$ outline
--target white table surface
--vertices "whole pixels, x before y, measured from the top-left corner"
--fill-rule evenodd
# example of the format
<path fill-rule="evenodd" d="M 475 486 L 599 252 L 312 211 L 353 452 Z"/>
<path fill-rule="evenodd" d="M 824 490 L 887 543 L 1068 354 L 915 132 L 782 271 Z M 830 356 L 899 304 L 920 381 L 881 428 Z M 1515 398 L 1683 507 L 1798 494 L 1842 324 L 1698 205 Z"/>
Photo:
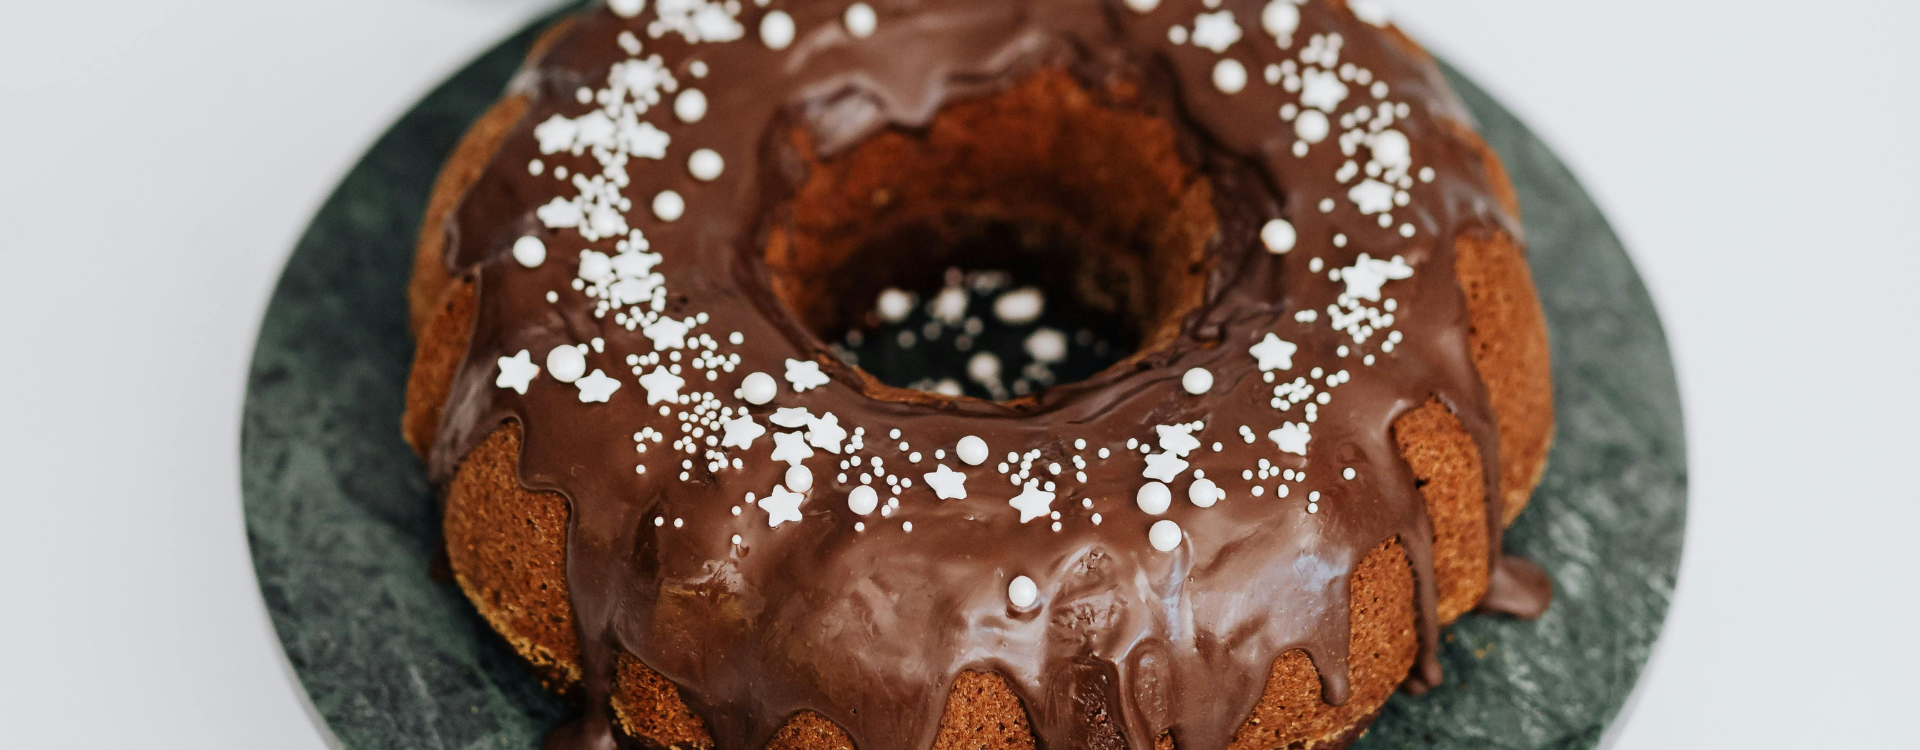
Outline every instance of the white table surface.
<path fill-rule="evenodd" d="M 436 82 L 548 5 L 545 0 L 267 0 L 15 2 L 0 8 L 0 342 L 0 638 L 0 745 L 15 747 L 313 748 L 323 746 L 271 633 L 249 563 L 238 497 L 238 425 L 244 378 L 258 321 L 290 246 L 329 190 L 378 134 Z M 1687 413 L 1692 486 L 1685 562 L 1669 623 L 1629 716 L 1614 732 L 1618 748 L 1891 747 L 1914 742 L 1910 718 L 1920 699 L 1920 567 L 1913 561 L 1920 492 L 1903 470 L 1917 465 L 1913 288 L 1920 268 L 1914 42 L 1920 6 L 1888 2 L 1399 0 L 1401 23 L 1501 97 L 1556 147 L 1607 209 L 1654 292 L 1676 350 Z"/>

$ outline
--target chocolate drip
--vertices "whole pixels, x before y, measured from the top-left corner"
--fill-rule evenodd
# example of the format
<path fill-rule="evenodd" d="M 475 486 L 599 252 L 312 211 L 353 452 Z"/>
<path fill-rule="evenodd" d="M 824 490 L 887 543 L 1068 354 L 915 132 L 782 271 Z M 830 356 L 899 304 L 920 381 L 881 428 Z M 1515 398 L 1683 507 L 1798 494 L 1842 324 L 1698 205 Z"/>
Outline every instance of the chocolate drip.
<path fill-rule="evenodd" d="M 477 279 L 480 311 L 429 462 L 435 482 L 446 483 L 468 451 L 508 419 L 523 425 L 522 484 L 570 498 L 567 572 L 582 658 L 587 715 L 552 735 L 548 748 L 608 748 L 615 740 L 609 708 L 617 653 L 631 654 L 676 684 L 722 750 L 761 748 L 793 713 L 811 709 L 837 724 L 864 750 L 923 750 L 932 745 L 948 689 L 964 670 L 997 670 L 1024 702 L 1042 747 L 1147 749 L 1167 730 L 1192 749 L 1224 748 L 1255 703 L 1276 656 L 1304 647 L 1334 704 L 1348 700 L 1348 578 L 1371 548 L 1397 537 L 1415 571 L 1420 652 L 1413 680 L 1439 682 L 1431 526 L 1412 475 L 1389 436 L 1394 418 L 1438 395 L 1479 445 L 1490 504 L 1498 504 L 1498 442 L 1486 394 L 1468 354 L 1465 301 L 1453 275 L 1451 237 L 1477 229 L 1516 230 L 1492 199 L 1476 155 L 1435 123 L 1467 117 L 1428 62 L 1343 10 L 1308 2 L 1292 49 L 1281 49 L 1255 25 L 1261 3 L 1230 1 L 1248 35 L 1230 51 L 1254 72 L 1287 58 L 1312 34 L 1344 33 L 1343 59 L 1366 68 L 1412 111 L 1396 123 L 1435 178 L 1413 188 L 1410 240 L 1358 213 L 1333 175 L 1346 158 L 1330 142 L 1296 158 L 1292 126 L 1275 118 L 1283 94 L 1263 84 L 1226 96 L 1211 83 L 1217 54 L 1167 40 L 1170 23 L 1192 24 L 1199 2 L 1137 15 L 1115 0 L 931 0 L 888 10 L 871 38 L 843 31 L 840 2 L 780 2 L 801 32 L 790 48 L 775 52 L 750 38 L 766 8 L 741 12 L 750 39 L 718 46 L 644 34 L 645 21 L 589 11 L 515 85 L 533 104 L 454 216 L 447 266 Z M 801 176 L 774 137 L 789 123 L 804 124 L 821 156 L 832 157 L 884 128 L 924 128 L 946 104 L 998 90 L 1042 67 L 1064 65 L 1085 81 L 1142 68 L 1167 71 L 1166 105 L 1199 146 L 1220 222 L 1205 299 L 1173 341 L 1131 366 L 1047 390 L 1021 407 L 970 400 L 936 404 L 873 400 L 859 380 L 773 302 L 758 257 L 775 210 Z M 636 206 L 667 188 L 688 196 L 689 213 L 669 224 L 629 210 L 659 254 L 674 316 L 711 315 L 702 331 L 743 334 L 742 366 L 713 382 L 687 381 L 728 401 L 745 372 L 781 373 L 784 360 L 817 361 L 833 382 L 751 410 L 762 422 L 774 407 L 801 406 L 868 429 L 874 452 L 917 478 L 935 462 L 913 463 L 882 436 L 893 427 L 926 452 L 980 434 L 997 454 L 1037 450 L 1058 461 L 1075 437 L 1116 451 L 1086 482 L 1060 478 L 1065 530 L 1018 522 L 1004 477 L 974 466 L 966 500 L 937 500 L 917 485 L 890 519 L 859 532 L 843 498 L 858 483 L 820 477 L 795 522 L 772 527 L 743 497 L 784 481 L 762 438 L 738 469 L 681 471 L 679 450 L 636 454 L 630 435 L 645 427 L 681 434 L 633 382 L 616 353 L 651 351 L 644 338 L 579 304 L 549 304 L 546 292 L 569 289 L 580 248 L 612 253 L 613 242 L 545 228 L 533 212 L 568 187 L 527 167 L 535 159 L 592 173 L 591 159 L 539 152 L 533 129 L 551 116 L 586 113 L 575 91 L 603 85 L 629 30 L 708 99 L 704 120 L 647 117 L 673 138 L 670 156 L 629 168 Z M 1342 387 L 1314 425 L 1313 454 L 1301 458 L 1234 434 L 1236 424 L 1277 425 L 1249 347 L 1273 331 L 1300 345 L 1288 374 L 1355 367 L 1336 351 L 1346 335 L 1294 314 L 1328 307 L 1337 293 L 1310 258 L 1337 269 L 1363 254 L 1402 257 L 1419 272 L 1394 286 L 1405 343 Z M 1175 503 L 1185 543 L 1164 554 L 1147 545 L 1149 517 L 1132 507 L 1143 458 L 1117 447 L 1166 423 L 1207 422 L 1195 466 L 1224 479 L 1264 458 L 1327 480 L 1355 466 L 1356 480 L 1318 483 L 1321 511 L 1308 515 L 1300 498 L 1234 496 L 1207 510 Z M 541 380 L 524 395 L 494 385 L 497 358 L 601 339 L 606 347 L 585 357 L 626 386 L 609 403 L 582 405 L 574 388 Z M 1546 600 L 1517 596 L 1531 568 L 1505 558 L 1487 606 L 1529 613 Z M 1261 247 L 1260 224 L 1278 215 L 1293 222 L 1301 248 L 1280 256 Z M 715 182 L 697 183 L 682 165 L 692 148 L 715 149 L 728 167 Z M 517 266 L 508 250 L 522 234 L 544 237 L 553 257 L 536 269 Z M 1016 574 L 1039 583 L 1039 602 L 1025 611 L 1008 605 L 1005 585 Z M 1205 366 L 1217 383 L 1205 397 L 1185 394 L 1179 374 Z M 1495 564 L 1499 558 L 1499 512 L 1488 510 Z M 688 65 L 698 59 L 712 70 L 697 82 Z"/>
<path fill-rule="evenodd" d="M 1528 620 L 1536 619 L 1544 614 L 1552 598 L 1552 583 L 1545 571 L 1531 561 L 1513 555 L 1501 555 L 1493 568 L 1488 592 L 1479 604 L 1477 612 L 1501 614 Z"/>

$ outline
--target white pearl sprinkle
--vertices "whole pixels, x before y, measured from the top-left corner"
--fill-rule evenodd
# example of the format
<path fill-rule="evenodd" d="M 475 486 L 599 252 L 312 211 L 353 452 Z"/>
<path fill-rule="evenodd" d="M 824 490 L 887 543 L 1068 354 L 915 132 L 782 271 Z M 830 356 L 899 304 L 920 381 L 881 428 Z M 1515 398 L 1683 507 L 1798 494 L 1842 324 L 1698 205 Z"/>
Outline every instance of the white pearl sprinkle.
<path fill-rule="evenodd" d="M 775 10 L 763 16 L 759 31 L 761 40 L 769 49 L 782 50 L 790 46 L 796 36 L 796 26 L 791 16 L 783 11 Z"/>
<path fill-rule="evenodd" d="M 778 387 L 777 381 L 771 376 L 763 372 L 755 372 L 748 375 L 743 379 L 741 387 L 741 397 L 749 403 L 756 405 L 763 405 L 770 402 L 777 395 Z"/>
<path fill-rule="evenodd" d="M 811 471 L 803 465 L 796 464 L 789 467 L 785 474 L 785 484 L 791 490 L 797 492 L 807 492 L 813 485 L 814 478 Z"/>
<path fill-rule="evenodd" d="M 856 514 L 863 516 L 871 514 L 878 506 L 878 494 L 872 487 L 863 485 L 854 488 L 848 496 L 848 508 Z"/>
<path fill-rule="evenodd" d="M 849 6 L 844 15 L 844 22 L 849 33 L 858 38 L 865 38 L 871 36 L 877 29 L 877 15 L 873 8 L 864 2 Z"/>
<path fill-rule="evenodd" d="M 1201 367 L 1190 368 L 1182 377 L 1182 386 L 1189 394 L 1200 395 L 1210 391 L 1214 382 L 1214 375 L 1206 369 Z"/>
<path fill-rule="evenodd" d="M 676 117 L 686 123 L 694 123 L 703 119 L 707 111 L 708 105 L 707 99 L 703 92 L 698 89 L 689 88 L 680 92 L 674 101 L 674 109 Z"/>
<path fill-rule="evenodd" d="M 1170 489 L 1163 483 L 1156 481 L 1150 481 L 1142 486 L 1138 491 L 1136 497 L 1136 502 L 1140 510 L 1150 515 L 1160 515 L 1169 509 L 1172 497 Z"/>
<path fill-rule="evenodd" d="M 1248 74 L 1243 64 L 1236 60 L 1228 58 L 1219 61 L 1213 69 L 1213 82 L 1217 89 L 1226 94 L 1237 94 L 1245 88 L 1248 82 Z"/>
<path fill-rule="evenodd" d="M 1161 520 L 1154 523 L 1149 529 L 1149 541 L 1156 550 L 1163 552 L 1169 552 L 1180 546 L 1182 539 L 1182 531 L 1178 524 L 1170 520 Z"/>
<path fill-rule="evenodd" d="M 608 0 L 607 4 L 610 10 L 617 15 L 624 18 L 632 18 L 638 16 L 644 8 L 646 0 Z"/>
<path fill-rule="evenodd" d="M 1025 609 L 1032 606 L 1037 600 L 1038 596 L 1037 586 L 1033 580 L 1024 575 L 1013 578 L 1008 587 L 1008 600 L 1016 609 Z"/>
<path fill-rule="evenodd" d="M 700 149 L 689 155 L 688 166 L 689 173 L 697 179 L 703 182 L 710 182 L 718 178 L 724 172 L 724 160 L 718 153 L 710 149 Z"/>
<path fill-rule="evenodd" d="M 586 362 L 583 354 L 577 347 L 570 345 L 562 345 L 551 350 L 546 359 L 546 369 L 551 376 L 563 383 L 572 383 L 586 374 Z"/>
<path fill-rule="evenodd" d="M 1283 219 L 1272 219 L 1263 226 L 1260 236 L 1264 245 L 1269 252 L 1275 254 L 1285 254 L 1293 249 L 1297 241 L 1297 232 L 1291 223 Z"/>
<path fill-rule="evenodd" d="M 956 446 L 956 455 L 962 461 L 969 465 L 977 466 L 988 460 L 990 453 L 989 449 L 984 440 L 976 436 L 967 436 L 960 439 Z"/>
<path fill-rule="evenodd" d="M 547 252 L 544 242 L 537 237 L 531 236 L 523 236 L 516 241 L 512 248 L 512 254 L 515 260 L 526 268 L 534 268 L 540 266 L 546 258 Z"/>
<path fill-rule="evenodd" d="M 1316 144 L 1326 139 L 1331 131 L 1331 123 L 1325 114 L 1317 110 L 1309 109 L 1299 115 L 1295 121 L 1295 133 L 1304 142 L 1310 144 Z"/>
<path fill-rule="evenodd" d="M 1133 11 L 1144 14 L 1155 10 L 1160 4 L 1160 0 L 1125 0 L 1125 4 Z"/>
<path fill-rule="evenodd" d="M 677 221 L 684 213 L 686 208 L 684 199 L 676 192 L 671 190 L 665 190 L 656 195 L 652 204 L 653 211 L 657 218 L 665 222 Z"/>
<path fill-rule="evenodd" d="M 1205 508 L 1213 506 L 1221 497 L 1223 493 L 1210 479 L 1197 479 L 1190 485 L 1188 495 L 1191 502 L 1198 507 Z"/>

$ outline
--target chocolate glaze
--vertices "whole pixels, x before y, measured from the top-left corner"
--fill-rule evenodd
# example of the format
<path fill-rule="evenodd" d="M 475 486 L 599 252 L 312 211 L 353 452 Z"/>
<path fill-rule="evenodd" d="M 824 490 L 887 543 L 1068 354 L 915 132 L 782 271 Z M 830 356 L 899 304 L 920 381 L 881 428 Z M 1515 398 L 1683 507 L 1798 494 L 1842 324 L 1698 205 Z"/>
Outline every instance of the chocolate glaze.
<path fill-rule="evenodd" d="M 1247 36 L 1228 50 L 1255 79 L 1243 92 L 1226 96 L 1211 84 L 1215 52 L 1169 42 L 1167 29 L 1207 10 L 1199 2 L 1169 2 L 1143 15 L 1114 0 L 931 0 L 882 4 L 877 33 L 858 39 L 844 31 L 841 2 L 776 2 L 801 30 L 790 49 L 772 51 L 753 37 L 765 9 L 742 3 L 747 39 L 719 46 L 645 34 L 646 21 L 587 11 L 515 84 L 533 105 L 449 223 L 448 268 L 476 279 L 479 304 L 469 353 L 454 382 L 429 469 L 443 487 L 468 451 L 507 419 L 523 425 L 522 484 L 564 494 L 572 504 L 567 566 L 589 710 L 550 739 L 549 747 L 612 747 L 609 711 L 615 654 L 631 654 L 678 685 L 721 749 L 760 748 L 795 711 L 818 711 L 868 750 L 929 748 L 955 675 L 971 669 L 999 671 L 1024 702 L 1042 747 L 1086 746 L 1085 705 L 1106 705 L 1132 750 L 1145 750 L 1167 729 L 1187 748 L 1223 748 L 1257 701 L 1275 657 L 1302 647 L 1320 670 L 1329 702 L 1348 699 L 1348 576 L 1371 548 L 1396 537 L 1409 556 L 1417 583 L 1420 653 L 1411 681 L 1438 683 L 1430 525 L 1412 476 L 1389 435 L 1395 417 L 1437 395 L 1478 443 L 1491 504 L 1498 501 L 1498 442 L 1486 395 L 1468 354 L 1465 301 L 1455 281 L 1450 239 L 1465 231 L 1518 228 L 1497 206 L 1476 153 L 1436 123 L 1468 119 L 1431 64 L 1394 37 L 1320 1 L 1307 3 L 1290 49 L 1260 31 L 1261 2 L 1227 0 Z M 828 158 L 884 127 L 924 127 L 946 103 L 1002 88 L 1038 66 L 1064 63 L 1088 78 L 1109 70 L 1162 70 L 1182 127 L 1201 143 L 1220 221 L 1205 300 L 1174 341 L 1128 366 L 1045 391 L 1030 403 L 906 403 L 869 397 L 858 378 L 772 299 L 759 256 L 770 222 L 798 179 L 769 135 L 797 121 Z M 588 243 L 572 229 L 548 230 L 533 211 L 570 187 L 528 170 L 531 159 L 597 174 L 592 158 L 540 153 L 532 129 L 551 116 L 587 113 L 574 92 L 603 85 L 630 29 L 689 86 L 693 60 L 707 63 L 705 119 L 685 125 L 663 103 L 645 118 L 673 137 L 667 160 L 633 165 L 629 219 L 661 254 L 674 316 L 711 315 L 695 332 L 744 334 L 741 366 L 712 382 L 688 370 L 686 391 L 708 389 L 728 405 L 746 372 L 782 373 L 785 359 L 817 360 L 833 382 L 750 410 L 763 425 L 773 408 L 801 406 L 866 430 L 866 451 L 915 480 L 891 518 L 853 516 L 833 466 L 843 457 L 817 452 L 803 521 L 775 526 L 743 497 L 780 484 L 785 465 L 769 460 L 770 435 L 739 451 L 743 468 L 707 472 L 704 459 L 656 445 L 637 455 L 631 435 L 647 426 L 680 438 L 679 422 L 648 403 L 621 358 L 653 350 L 647 338 L 601 317 L 570 287 L 579 248 L 613 253 L 614 239 Z M 1411 205 L 1395 211 L 1418 230 L 1410 240 L 1358 213 L 1333 174 L 1347 158 L 1331 140 L 1296 158 L 1292 126 L 1273 114 L 1290 95 L 1259 80 L 1263 67 L 1294 56 L 1312 34 L 1342 33 L 1342 59 L 1366 68 L 1412 111 L 1395 124 L 1436 179 L 1413 186 Z M 1346 267 L 1359 255 L 1403 256 L 1418 272 L 1389 286 L 1405 342 L 1368 368 L 1335 352 L 1348 336 L 1294 313 L 1327 308 L 1341 289 L 1306 264 Z M 1145 460 L 1126 440 L 1152 441 L 1155 425 L 1206 421 L 1193 462 L 1229 493 L 1210 509 L 1185 502 L 1186 475 L 1172 485 L 1183 544 L 1163 554 L 1146 543 L 1151 518 L 1133 505 Z M 1287 377 L 1318 367 L 1355 373 L 1320 414 L 1306 458 L 1238 437 L 1239 424 L 1264 433 L 1301 414 L 1275 412 L 1249 347 L 1271 331 L 1300 346 Z M 606 345 L 586 359 L 624 384 L 608 404 L 581 404 L 575 388 L 541 376 L 523 396 L 495 385 L 496 358 L 598 338 Z M 1079 452 L 1096 468 L 1085 483 L 1057 476 L 1063 531 L 1020 520 L 1006 502 L 1017 490 L 990 468 L 1003 454 L 1038 449 L 1041 466 Z M 948 450 L 947 465 L 970 475 L 966 500 L 936 500 L 919 478 L 937 462 L 911 463 L 885 434 L 898 427 L 916 451 Z M 1292 497 L 1252 496 L 1240 473 L 1262 458 L 1313 477 Z M 1261 248 L 1260 225 L 1278 215 L 1298 229 L 1298 250 L 1278 256 Z M 728 167 L 718 181 L 699 183 L 682 166 L 694 148 L 715 149 Z M 644 206 L 662 188 L 685 195 L 690 209 L 678 222 L 655 221 Z M 533 270 L 515 264 L 508 249 L 524 234 L 546 238 L 551 258 Z M 976 468 L 952 460 L 953 445 L 967 434 L 985 437 L 995 458 Z M 1494 607 L 1537 613 L 1505 593 L 1529 579 L 1496 564 Z M 1007 581 L 1019 574 L 1039 584 L 1039 602 L 1024 612 L 1008 605 Z M 1182 391 L 1181 373 L 1206 366 L 1217 384 L 1201 397 Z M 1307 487 L 1320 491 L 1319 513 L 1304 512 Z M 1487 512 L 1497 560 L 1500 512 Z"/>

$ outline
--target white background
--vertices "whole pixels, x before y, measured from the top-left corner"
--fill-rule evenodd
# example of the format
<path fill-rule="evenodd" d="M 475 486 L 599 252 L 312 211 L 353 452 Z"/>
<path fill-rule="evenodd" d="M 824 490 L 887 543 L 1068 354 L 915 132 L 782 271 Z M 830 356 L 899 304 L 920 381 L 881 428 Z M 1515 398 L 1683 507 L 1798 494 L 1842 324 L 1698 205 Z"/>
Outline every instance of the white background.
<path fill-rule="evenodd" d="M 322 746 L 271 634 L 249 564 L 238 498 L 238 427 L 244 377 L 258 320 L 290 246 L 328 191 L 379 133 L 436 82 L 544 8 L 546 0 L 267 0 L 19 2 L 0 8 L 0 417 L 0 741 L 12 747 L 312 748 Z M 1889 747 L 1913 742 L 1911 712 L 1920 702 L 1920 568 L 1913 562 L 1920 493 L 1902 470 L 1917 465 L 1913 288 L 1918 270 L 1915 30 L 1920 6 L 1896 2 L 1399 0 L 1402 24 L 1495 92 L 1558 149 L 1607 209 L 1652 288 L 1676 350 L 1687 412 L 1692 486 L 1686 556 L 1671 618 L 1630 717 L 1614 732 L 1618 747 Z"/>

